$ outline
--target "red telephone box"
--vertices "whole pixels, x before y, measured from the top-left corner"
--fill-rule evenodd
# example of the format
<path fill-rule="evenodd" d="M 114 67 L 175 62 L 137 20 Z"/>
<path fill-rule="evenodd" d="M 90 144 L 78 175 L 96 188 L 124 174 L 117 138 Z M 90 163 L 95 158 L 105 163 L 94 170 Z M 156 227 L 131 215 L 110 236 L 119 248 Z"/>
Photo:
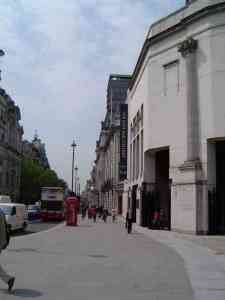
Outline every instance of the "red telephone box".
<path fill-rule="evenodd" d="M 77 222 L 79 206 L 79 200 L 75 197 L 68 197 L 65 202 L 66 210 L 66 225 L 69 226 L 77 226 Z"/>

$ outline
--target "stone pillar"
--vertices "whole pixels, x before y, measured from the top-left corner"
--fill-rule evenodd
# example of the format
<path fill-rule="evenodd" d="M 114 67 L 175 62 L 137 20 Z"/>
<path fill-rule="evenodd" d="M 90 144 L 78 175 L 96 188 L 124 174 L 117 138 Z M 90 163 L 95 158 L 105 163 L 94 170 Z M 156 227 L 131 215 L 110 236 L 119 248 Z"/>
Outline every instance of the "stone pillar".
<path fill-rule="evenodd" d="M 186 81 L 185 80 L 186 94 L 187 131 L 187 149 L 185 161 L 179 168 L 179 172 L 174 173 L 174 182 L 172 186 L 172 227 L 179 230 L 180 228 L 193 233 L 206 234 L 208 230 L 207 226 L 208 220 L 207 187 L 207 183 L 205 179 L 200 158 L 200 135 L 198 87 L 197 67 L 196 58 L 196 54 L 198 46 L 198 42 L 192 38 L 188 38 L 178 46 L 178 50 L 181 54 L 184 60 Z M 178 218 L 180 214 L 183 218 Z"/>
<path fill-rule="evenodd" d="M 199 110 L 198 103 L 197 80 L 196 57 L 196 52 L 198 44 L 196 40 L 190 38 L 181 43 L 178 49 L 185 61 L 186 82 L 186 92 L 187 124 L 187 156 L 185 164 L 191 165 L 195 165 L 199 160 Z"/>

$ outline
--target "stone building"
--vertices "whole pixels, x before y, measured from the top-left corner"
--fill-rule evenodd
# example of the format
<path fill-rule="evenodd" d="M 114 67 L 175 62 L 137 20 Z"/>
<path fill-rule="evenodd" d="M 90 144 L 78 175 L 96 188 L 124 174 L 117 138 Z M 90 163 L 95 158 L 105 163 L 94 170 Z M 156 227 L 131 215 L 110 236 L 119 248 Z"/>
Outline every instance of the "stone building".
<path fill-rule="evenodd" d="M 21 158 L 22 144 L 23 129 L 19 122 L 21 118 L 20 110 L 18 106 L 16 106 L 14 102 L 8 94 L 0 87 L 0 194 L 6 194 L 11 196 L 14 201 L 19 200 L 20 186 Z"/>
<path fill-rule="evenodd" d="M 127 116 L 126 112 L 127 108 L 125 104 L 128 86 L 131 78 L 129 75 L 111 74 L 108 81 L 106 105 L 106 114 L 105 119 L 102 123 L 99 139 L 96 144 L 96 188 L 99 193 L 99 203 L 110 211 L 114 207 L 118 209 L 119 213 L 122 213 L 122 205 L 123 181 L 126 177 L 127 163 L 127 156 L 126 158 L 127 151 L 126 147 L 127 143 L 127 138 L 126 134 L 127 130 Z M 125 114 L 125 120 L 123 119 Z M 124 126 L 121 126 L 122 122 Z"/>
<path fill-rule="evenodd" d="M 45 145 L 38 136 L 39 135 L 35 134 L 34 139 L 30 142 L 26 140 L 23 141 L 22 145 L 22 149 L 23 157 L 30 159 L 34 161 L 37 161 L 43 168 L 48 169 L 50 168 L 45 148 Z"/>
<path fill-rule="evenodd" d="M 143 226 L 151 227 L 155 211 L 161 214 L 163 228 L 192 233 L 225 233 L 225 191 L 224 187 L 225 169 L 225 103 L 223 99 L 225 92 L 225 1 L 217 0 L 186 1 L 186 6 L 153 24 L 150 29 L 143 46 L 134 71 L 129 88 L 127 101 L 128 105 L 128 177 L 123 198 L 125 215 L 127 207 L 131 207 L 133 212 L 133 220 Z"/>

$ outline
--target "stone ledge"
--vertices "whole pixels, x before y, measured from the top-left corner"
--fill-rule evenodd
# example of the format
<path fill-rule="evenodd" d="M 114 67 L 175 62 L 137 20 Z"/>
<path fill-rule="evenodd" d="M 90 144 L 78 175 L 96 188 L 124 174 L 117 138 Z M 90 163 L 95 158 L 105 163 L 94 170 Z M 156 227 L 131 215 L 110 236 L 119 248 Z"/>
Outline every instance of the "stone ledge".
<path fill-rule="evenodd" d="M 200 160 L 196 159 L 198 160 L 191 160 L 185 161 L 182 165 L 178 167 L 180 171 L 188 171 L 200 169 L 202 168 L 202 164 L 201 164 Z"/>

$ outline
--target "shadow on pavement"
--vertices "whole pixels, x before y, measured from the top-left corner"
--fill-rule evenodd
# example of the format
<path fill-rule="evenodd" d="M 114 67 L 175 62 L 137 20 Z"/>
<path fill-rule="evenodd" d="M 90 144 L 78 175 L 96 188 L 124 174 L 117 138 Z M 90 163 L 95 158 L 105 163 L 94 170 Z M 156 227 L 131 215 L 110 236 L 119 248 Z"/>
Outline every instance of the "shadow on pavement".
<path fill-rule="evenodd" d="M 19 231 L 14 231 L 11 235 L 12 237 L 21 236 L 28 235 L 34 233 L 36 232 L 34 231 L 25 230 L 27 231 L 21 231 L 17 230 Z"/>
<path fill-rule="evenodd" d="M 27 289 L 17 289 L 13 290 L 10 294 L 7 290 L 0 289 L 0 293 L 9 294 L 13 296 L 24 298 L 35 298 L 40 297 L 44 294 L 40 292 L 35 290 Z"/>

